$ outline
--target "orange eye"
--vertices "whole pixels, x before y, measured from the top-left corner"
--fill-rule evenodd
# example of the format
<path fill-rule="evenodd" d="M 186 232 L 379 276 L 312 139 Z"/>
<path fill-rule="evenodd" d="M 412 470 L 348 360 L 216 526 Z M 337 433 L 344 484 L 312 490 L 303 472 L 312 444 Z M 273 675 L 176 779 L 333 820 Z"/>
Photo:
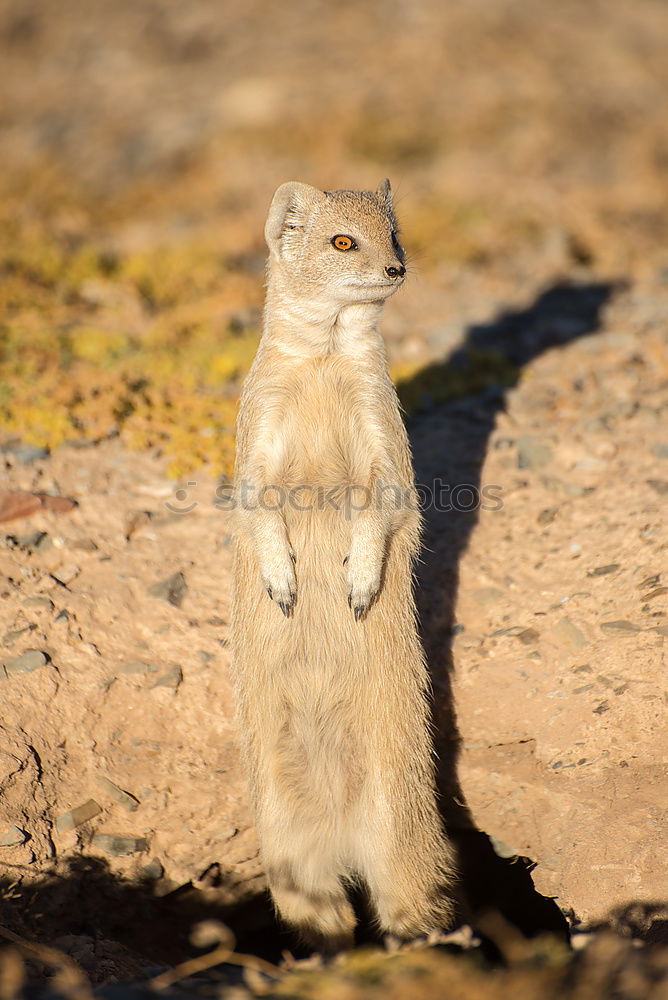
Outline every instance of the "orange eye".
<path fill-rule="evenodd" d="M 353 239 L 349 236 L 340 234 L 333 237 L 331 241 L 332 245 L 338 250 L 343 252 L 355 249 L 358 249 L 357 245 Z"/>

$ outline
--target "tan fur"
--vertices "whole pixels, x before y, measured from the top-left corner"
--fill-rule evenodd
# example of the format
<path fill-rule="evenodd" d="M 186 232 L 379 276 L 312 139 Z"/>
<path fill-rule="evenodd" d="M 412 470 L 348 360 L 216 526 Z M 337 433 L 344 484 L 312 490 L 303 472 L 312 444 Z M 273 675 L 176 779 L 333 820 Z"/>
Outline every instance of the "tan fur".
<path fill-rule="evenodd" d="M 403 281 L 403 252 L 399 246 L 388 181 L 375 192 L 327 191 L 292 182 L 281 186 L 274 196 L 265 231 L 270 251 L 264 335 L 243 391 L 238 422 L 236 482 L 237 528 L 232 633 L 240 734 L 244 744 L 262 854 L 273 897 L 281 915 L 315 945 L 335 948 L 350 943 L 355 919 L 344 889 L 348 879 L 365 881 L 382 930 L 407 938 L 451 923 L 453 862 L 436 807 L 428 710 L 428 677 L 416 627 L 411 570 L 418 550 L 420 527 L 408 441 L 377 325 L 384 301 Z M 353 237 L 359 248 L 342 253 L 329 242 L 337 233 Z M 270 487 L 263 505 L 258 508 L 259 491 Z M 372 501 L 361 511 L 365 487 Z M 401 272 L 387 277 L 388 266 Z"/>

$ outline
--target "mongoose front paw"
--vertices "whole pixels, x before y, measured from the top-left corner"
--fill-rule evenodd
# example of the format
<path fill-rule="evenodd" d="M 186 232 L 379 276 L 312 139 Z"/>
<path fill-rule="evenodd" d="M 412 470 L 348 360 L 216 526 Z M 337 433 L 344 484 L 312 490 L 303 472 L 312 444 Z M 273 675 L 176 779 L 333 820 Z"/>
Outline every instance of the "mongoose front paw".
<path fill-rule="evenodd" d="M 270 599 L 277 603 L 283 613 L 286 617 L 290 617 L 296 601 L 296 590 L 282 590 L 277 592 L 271 585 L 265 583 L 265 588 Z"/>
<path fill-rule="evenodd" d="M 281 567 L 273 567 L 271 571 L 267 571 L 262 574 L 263 582 L 268 595 L 280 608 L 286 617 L 290 617 L 296 601 L 297 593 L 296 575 L 294 570 L 295 558 L 292 552 L 289 552 L 289 562 L 285 562 Z"/>
<path fill-rule="evenodd" d="M 380 585 L 380 575 L 376 573 L 366 574 L 351 572 L 349 567 L 348 576 L 348 603 L 353 612 L 356 621 L 360 621 L 366 614 L 377 595 Z"/>

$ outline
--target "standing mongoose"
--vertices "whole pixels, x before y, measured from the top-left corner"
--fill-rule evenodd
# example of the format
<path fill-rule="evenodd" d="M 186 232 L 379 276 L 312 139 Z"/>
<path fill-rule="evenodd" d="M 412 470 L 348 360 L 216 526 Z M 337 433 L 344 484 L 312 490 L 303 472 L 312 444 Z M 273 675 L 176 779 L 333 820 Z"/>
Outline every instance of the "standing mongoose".
<path fill-rule="evenodd" d="M 356 920 L 345 886 L 357 880 L 366 886 L 380 930 L 405 939 L 452 924 L 453 851 L 443 831 L 437 807 L 429 723 L 427 669 L 417 630 L 413 588 L 413 563 L 419 547 L 420 523 L 409 445 L 377 324 L 385 301 L 404 281 L 405 269 L 388 180 L 375 191 L 321 191 L 304 183 L 286 182 L 275 192 L 264 231 L 270 252 L 263 338 L 243 389 L 237 426 L 235 575 L 232 618 L 233 659 L 239 722 L 264 866 L 277 911 L 313 946 L 331 950 L 350 945 Z"/>

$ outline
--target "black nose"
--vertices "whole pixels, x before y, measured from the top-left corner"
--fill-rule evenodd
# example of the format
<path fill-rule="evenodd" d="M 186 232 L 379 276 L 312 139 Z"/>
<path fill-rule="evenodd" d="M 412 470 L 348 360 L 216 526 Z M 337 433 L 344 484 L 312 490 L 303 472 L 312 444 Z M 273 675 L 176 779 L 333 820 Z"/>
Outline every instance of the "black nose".
<path fill-rule="evenodd" d="M 385 266 L 385 272 L 388 277 L 391 278 L 403 277 L 406 272 L 406 268 L 402 265 L 398 267 L 394 266 Z"/>

